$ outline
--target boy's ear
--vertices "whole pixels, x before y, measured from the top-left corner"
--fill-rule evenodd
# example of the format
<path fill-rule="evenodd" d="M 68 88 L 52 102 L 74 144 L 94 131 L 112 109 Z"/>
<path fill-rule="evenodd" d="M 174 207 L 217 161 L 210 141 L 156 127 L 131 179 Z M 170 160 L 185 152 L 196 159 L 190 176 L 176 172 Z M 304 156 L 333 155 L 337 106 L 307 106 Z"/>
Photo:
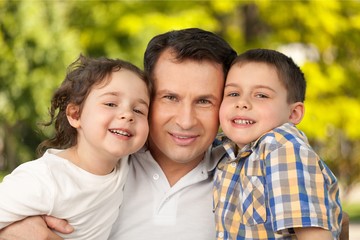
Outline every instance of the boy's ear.
<path fill-rule="evenodd" d="M 80 107 L 77 105 L 70 103 L 69 105 L 68 103 L 66 110 L 66 114 L 68 121 L 71 126 L 75 128 L 79 128 L 80 126 Z"/>
<path fill-rule="evenodd" d="M 293 103 L 291 107 L 291 112 L 289 117 L 289 121 L 294 124 L 296 125 L 300 123 L 304 115 L 305 107 L 304 109 L 304 104 L 301 102 L 295 102 L 297 103 Z"/>

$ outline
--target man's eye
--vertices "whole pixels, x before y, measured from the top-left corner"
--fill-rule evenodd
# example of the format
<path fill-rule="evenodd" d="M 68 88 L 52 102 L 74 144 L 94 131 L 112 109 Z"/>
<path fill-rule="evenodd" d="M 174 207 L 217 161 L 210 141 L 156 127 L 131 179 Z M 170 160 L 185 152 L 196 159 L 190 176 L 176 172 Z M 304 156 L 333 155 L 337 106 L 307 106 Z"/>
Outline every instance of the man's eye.
<path fill-rule="evenodd" d="M 209 100 L 205 99 L 200 99 L 199 102 L 201 104 L 210 104 L 211 102 Z"/>
<path fill-rule="evenodd" d="M 169 100 L 172 101 L 176 101 L 176 97 L 171 95 L 168 95 L 164 96 L 164 98 Z"/>

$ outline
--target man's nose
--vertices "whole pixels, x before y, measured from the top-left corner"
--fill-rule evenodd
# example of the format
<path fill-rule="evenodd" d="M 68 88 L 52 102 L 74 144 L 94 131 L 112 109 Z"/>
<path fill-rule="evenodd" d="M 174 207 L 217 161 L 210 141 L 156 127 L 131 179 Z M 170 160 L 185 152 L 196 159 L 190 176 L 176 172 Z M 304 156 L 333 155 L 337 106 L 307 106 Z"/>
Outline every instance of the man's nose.
<path fill-rule="evenodd" d="M 176 121 L 177 125 L 181 127 L 183 129 L 189 129 L 191 128 L 197 123 L 196 112 L 194 108 L 191 104 L 181 104 L 181 105 L 176 111 Z"/>

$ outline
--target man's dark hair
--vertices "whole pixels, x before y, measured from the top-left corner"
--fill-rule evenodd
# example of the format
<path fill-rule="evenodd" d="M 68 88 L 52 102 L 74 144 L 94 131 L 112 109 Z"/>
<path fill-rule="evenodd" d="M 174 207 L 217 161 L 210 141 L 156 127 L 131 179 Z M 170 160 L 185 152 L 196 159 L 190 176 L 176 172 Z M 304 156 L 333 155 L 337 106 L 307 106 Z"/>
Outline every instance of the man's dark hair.
<path fill-rule="evenodd" d="M 160 56 L 164 51 L 169 49 L 174 56 L 176 60 L 180 62 L 185 60 L 206 61 L 214 62 L 222 65 L 225 78 L 226 76 L 232 61 L 234 60 L 237 54 L 235 50 L 223 39 L 219 36 L 211 32 L 196 28 L 189 28 L 186 29 L 170 31 L 156 36 L 150 40 L 144 55 L 144 70 L 146 75 L 153 81 L 153 75 L 155 66 Z"/>

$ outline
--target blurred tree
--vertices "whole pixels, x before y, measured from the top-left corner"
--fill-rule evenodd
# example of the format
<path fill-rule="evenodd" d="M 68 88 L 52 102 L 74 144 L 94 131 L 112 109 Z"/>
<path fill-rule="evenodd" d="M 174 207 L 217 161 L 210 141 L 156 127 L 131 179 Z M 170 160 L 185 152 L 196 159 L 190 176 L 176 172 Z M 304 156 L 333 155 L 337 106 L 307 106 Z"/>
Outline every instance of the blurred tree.
<path fill-rule="evenodd" d="M 78 46 L 76 39 L 71 30 L 67 28 L 64 10 L 58 2 L 28 2 L 0 1 L 0 8 L 0 91 L 0 115 L 1 137 L 3 141 L 2 164 L 3 169 L 11 170 L 22 162 L 33 159 L 34 155 L 34 150 L 42 137 L 37 131 L 36 122 L 49 119 L 41 119 L 46 113 L 52 90 L 58 85 L 65 73 L 65 67 L 76 55 L 74 51 Z"/>
<path fill-rule="evenodd" d="M 224 37 L 238 52 L 257 47 L 277 49 L 293 57 L 305 73 L 308 84 L 305 119 L 298 127 L 306 132 L 312 144 L 344 184 L 349 187 L 360 180 L 360 124 L 360 83 L 359 79 L 360 65 L 360 49 L 357 45 L 360 40 L 360 3 L 356 1 L 227 1 L 220 0 L 204 1 L 23 1 L 16 2 L 6 0 L 0 2 L 0 99 L 0 148 L 4 142 L 3 157 L 9 170 L 19 163 L 34 158 L 34 148 L 43 137 L 37 133 L 36 122 L 47 120 L 46 113 L 52 91 L 63 79 L 66 67 L 81 53 L 93 56 L 103 55 L 114 58 L 121 58 L 142 66 L 142 58 L 147 42 L 155 35 L 170 30 L 191 27 L 198 27 L 212 31 Z"/>

